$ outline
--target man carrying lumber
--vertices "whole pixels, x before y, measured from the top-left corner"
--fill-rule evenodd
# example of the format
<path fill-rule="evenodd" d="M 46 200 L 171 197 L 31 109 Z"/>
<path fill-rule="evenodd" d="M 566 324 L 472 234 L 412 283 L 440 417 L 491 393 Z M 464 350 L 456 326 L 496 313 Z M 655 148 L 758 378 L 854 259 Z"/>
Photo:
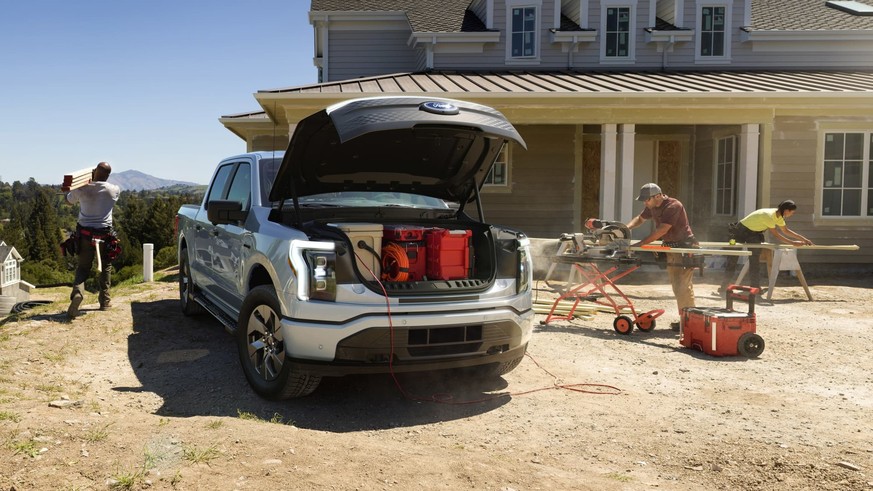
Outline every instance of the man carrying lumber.
<path fill-rule="evenodd" d="M 112 167 L 106 162 L 100 162 L 92 172 L 91 181 L 87 184 L 71 190 L 66 196 L 66 201 L 72 205 L 80 204 L 76 234 L 78 245 L 78 262 L 72 291 L 70 297 L 71 302 L 66 315 L 71 320 L 80 315 L 79 307 L 84 297 L 84 283 L 90 275 L 95 255 L 99 254 L 98 264 L 103 264 L 98 279 L 100 311 L 110 308 L 111 259 L 115 256 L 109 252 L 117 250 L 117 242 L 113 228 L 112 211 L 121 191 L 118 186 L 107 182 Z"/>
<path fill-rule="evenodd" d="M 781 242 L 797 246 L 808 245 L 813 245 L 812 241 L 789 229 L 786 224 L 786 219 L 792 216 L 796 211 L 797 207 L 793 200 L 784 200 L 775 208 L 765 208 L 754 211 L 738 222 L 729 225 L 729 232 L 735 243 L 760 244 L 765 241 L 764 232 L 769 230 L 772 235 Z M 762 252 L 761 248 L 750 248 L 752 253 L 749 259 L 749 269 L 750 287 L 760 288 L 760 279 L 759 264 Z M 720 296 L 724 297 L 727 287 L 734 277 L 738 256 L 729 256 L 726 265 L 723 280 L 717 292 Z"/>
<path fill-rule="evenodd" d="M 637 201 L 643 201 L 646 208 L 626 225 L 630 230 L 638 227 L 650 219 L 654 219 L 655 227 L 654 232 L 632 246 L 640 247 L 660 239 L 665 246 L 682 248 L 697 247 L 698 243 L 691 230 L 684 205 L 678 200 L 663 194 L 660 187 L 654 183 L 649 183 L 642 186 Z M 666 254 L 667 270 L 672 289 L 676 298 L 680 320 L 684 307 L 695 307 L 695 299 L 692 281 L 695 266 L 686 263 L 682 254 Z M 671 322 L 671 328 L 675 331 L 680 330 L 680 322 Z"/>

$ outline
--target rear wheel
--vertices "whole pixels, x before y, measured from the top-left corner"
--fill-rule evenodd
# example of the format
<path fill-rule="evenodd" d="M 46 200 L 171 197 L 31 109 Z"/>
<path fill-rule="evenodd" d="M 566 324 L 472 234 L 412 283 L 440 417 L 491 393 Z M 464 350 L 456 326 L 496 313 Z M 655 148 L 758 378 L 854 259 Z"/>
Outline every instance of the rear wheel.
<path fill-rule="evenodd" d="M 750 358 L 756 358 L 763 352 L 765 345 L 763 338 L 755 333 L 745 333 L 738 339 L 738 352 L 743 356 Z"/>
<path fill-rule="evenodd" d="M 195 295 L 196 287 L 191 276 L 190 266 L 188 256 L 187 249 L 182 249 L 180 255 L 179 278 L 179 292 L 181 309 L 184 315 L 189 316 L 200 314 L 204 311 L 203 307 L 193 299 Z"/>
<path fill-rule="evenodd" d="M 243 303 L 236 332 L 239 356 L 244 373 L 253 390 L 264 398 L 278 400 L 309 395 L 316 389 L 322 377 L 303 372 L 295 368 L 287 353 L 287 346 L 281 330 L 279 303 L 274 290 L 268 286 L 258 286 L 250 292 Z"/>

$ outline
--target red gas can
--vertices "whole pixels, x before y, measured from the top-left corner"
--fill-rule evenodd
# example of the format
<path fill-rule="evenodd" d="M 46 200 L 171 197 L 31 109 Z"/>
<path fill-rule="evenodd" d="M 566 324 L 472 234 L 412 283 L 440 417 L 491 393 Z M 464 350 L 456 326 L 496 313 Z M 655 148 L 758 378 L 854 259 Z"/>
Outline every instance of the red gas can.
<path fill-rule="evenodd" d="M 682 310 L 682 335 L 679 343 L 688 348 L 696 349 L 713 356 L 731 356 L 740 355 L 751 358 L 759 356 L 764 351 L 764 341 L 756 332 L 756 315 L 754 311 L 754 299 L 759 290 L 745 286 L 731 285 L 727 288 L 726 300 L 726 308 L 706 308 L 690 307 Z M 737 312 L 732 309 L 733 300 L 740 300 L 748 303 L 749 308 L 747 313 Z"/>

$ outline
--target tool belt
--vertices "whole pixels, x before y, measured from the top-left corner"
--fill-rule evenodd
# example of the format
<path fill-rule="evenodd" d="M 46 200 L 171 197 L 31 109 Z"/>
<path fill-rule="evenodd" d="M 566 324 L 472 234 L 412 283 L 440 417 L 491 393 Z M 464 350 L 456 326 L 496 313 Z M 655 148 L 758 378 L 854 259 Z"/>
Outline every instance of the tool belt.
<path fill-rule="evenodd" d="M 702 255 L 696 255 L 685 253 L 681 255 L 681 264 L 677 265 L 687 269 L 690 268 L 700 268 L 702 272 L 704 263 L 704 259 Z M 693 235 L 679 241 L 662 241 L 662 245 L 673 248 L 685 248 L 696 249 L 700 248 L 698 241 Z"/>
<path fill-rule="evenodd" d="M 763 243 L 765 239 L 764 236 L 764 231 L 758 232 L 751 230 L 740 222 L 736 222 L 728 225 L 729 238 L 741 243 Z"/>
<path fill-rule="evenodd" d="M 107 256 L 110 260 L 116 259 L 122 251 L 117 235 L 112 227 L 95 228 L 82 226 L 77 224 L 76 231 L 71 233 L 69 237 L 61 244 L 61 248 L 65 256 L 72 256 L 79 253 L 79 243 L 80 238 L 85 238 L 89 239 L 92 246 L 96 246 L 98 240 L 104 243 Z"/>

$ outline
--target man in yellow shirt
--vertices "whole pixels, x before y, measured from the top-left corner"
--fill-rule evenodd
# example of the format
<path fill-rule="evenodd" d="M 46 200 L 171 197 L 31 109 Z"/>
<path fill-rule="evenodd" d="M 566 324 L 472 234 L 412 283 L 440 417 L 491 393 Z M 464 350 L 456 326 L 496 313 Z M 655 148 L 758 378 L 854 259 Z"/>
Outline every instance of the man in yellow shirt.
<path fill-rule="evenodd" d="M 788 228 L 785 220 L 793 215 L 796 211 L 797 207 L 793 200 L 785 200 L 780 203 L 777 208 L 765 208 L 754 211 L 735 224 L 736 230 L 733 236 L 737 243 L 748 243 L 759 244 L 765 241 L 764 232 L 768 230 L 775 238 L 781 242 L 798 246 L 814 244 L 810 240 Z M 749 271 L 751 287 L 760 288 L 760 278 L 759 265 L 762 249 L 758 248 L 751 248 L 750 265 Z M 726 265 L 724 278 L 718 291 L 719 295 L 723 296 L 728 285 L 734 277 L 738 256 L 729 256 Z"/>

